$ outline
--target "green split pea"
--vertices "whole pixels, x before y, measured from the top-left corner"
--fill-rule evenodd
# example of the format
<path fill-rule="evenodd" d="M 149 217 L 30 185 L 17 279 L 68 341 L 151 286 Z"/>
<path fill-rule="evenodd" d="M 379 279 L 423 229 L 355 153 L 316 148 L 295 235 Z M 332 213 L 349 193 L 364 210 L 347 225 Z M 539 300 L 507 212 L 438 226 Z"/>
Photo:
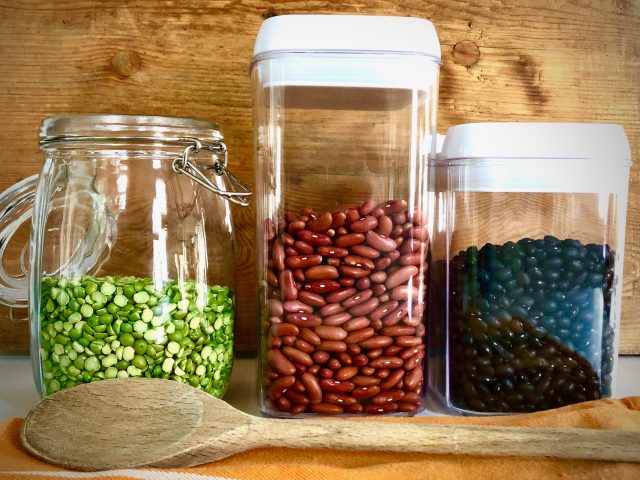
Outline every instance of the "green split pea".
<path fill-rule="evenodd" d="M 193 282 L 169 281 L 157 289 L 152 279 L 144 278 L 111 276 L 99 278 L 86 276 L 79 278 L 52 277 L 44 278 L 41 285 L 40 328 L 40 350 L 46 394 L 82 383 L 114 378 L 139 377 L 171 379 L 192 385 L 220 398 L 225 393 L 232 367 L 235 311 L 234 301 L 230 289 L 222 286 L 210 286 L 203 288 Z"/>

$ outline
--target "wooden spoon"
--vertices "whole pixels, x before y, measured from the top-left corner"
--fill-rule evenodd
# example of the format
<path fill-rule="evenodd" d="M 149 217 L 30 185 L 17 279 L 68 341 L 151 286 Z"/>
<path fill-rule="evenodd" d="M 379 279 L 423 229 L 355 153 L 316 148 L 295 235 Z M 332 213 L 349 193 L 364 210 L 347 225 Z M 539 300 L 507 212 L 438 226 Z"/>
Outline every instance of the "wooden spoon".
<path fill-rule="evenodd" d="M 640 461 L 640 433 L 599 430 L 474 426 L 447 426 L 401 422 L 391 422 L 300 419 L 268 419 L 248 415 L 197 389 L 172 381 L 153 379 L 134 379 L 128 378 L 91 383 L 58 392 L 40 401 L 28 414 L 21 432 L 22 443 L 34 455 L 48 462 L 72 469 L 93 471 L 144 466 L 182 468 L 213 461 L 257 447 L 322 448 L 506 456 L 540 456 L 597 460 Z"/>

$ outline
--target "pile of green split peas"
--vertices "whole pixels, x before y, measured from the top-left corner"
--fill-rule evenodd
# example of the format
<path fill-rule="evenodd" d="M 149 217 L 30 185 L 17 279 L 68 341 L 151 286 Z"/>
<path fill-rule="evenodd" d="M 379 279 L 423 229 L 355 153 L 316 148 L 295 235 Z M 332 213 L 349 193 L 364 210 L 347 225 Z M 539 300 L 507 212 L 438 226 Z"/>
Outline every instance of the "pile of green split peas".
<path fill-rule="evenodd" d="M 79 384 L 106 379 L 133 377 L 148 377 L 170 379 L 189 384 L 220 398 L 225 393 L 233 364 L 233 343 L 235 311 L 232 293 L 228 287 L 218 286 L 201 287 L 193 282 L 170 281 L 157 290 L 152 279 L 145 278 L 108 276 L 100 278 L 86 276 L 81 278 L 48 277 L 41 282 L 40 328 L 40 350 L 46 393 L 50 394 Z"/>

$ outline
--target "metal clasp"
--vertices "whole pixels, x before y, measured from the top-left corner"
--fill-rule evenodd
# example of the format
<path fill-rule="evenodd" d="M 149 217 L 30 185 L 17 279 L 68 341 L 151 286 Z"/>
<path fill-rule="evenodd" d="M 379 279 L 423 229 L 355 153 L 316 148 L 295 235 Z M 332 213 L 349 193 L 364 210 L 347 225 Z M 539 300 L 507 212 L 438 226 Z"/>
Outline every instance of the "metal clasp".
<path fill-rule="evenodd" d="M 227 148 L 223 141 L 205 144 L 195 138 L 180 138 L 179 141 L 188 143 L 181 156 L 174 159 L 172 165 L 174 172 L 185 175 L 195 182 L 207 189 L 238 205 L 245 207 L 249 205 L 248 196 L 252 195 L 252 193 L 246 184 L 233 175 L 227 168 Z M 216 176 L 224 176 L 228 185 L 231 190 L 221 190 L 190 160 L 189 155 L 197 153 L 202 150 L 213 152 L 214 156 L 213 164 L 203 167 L 207 170 L 212 170 Z"/>

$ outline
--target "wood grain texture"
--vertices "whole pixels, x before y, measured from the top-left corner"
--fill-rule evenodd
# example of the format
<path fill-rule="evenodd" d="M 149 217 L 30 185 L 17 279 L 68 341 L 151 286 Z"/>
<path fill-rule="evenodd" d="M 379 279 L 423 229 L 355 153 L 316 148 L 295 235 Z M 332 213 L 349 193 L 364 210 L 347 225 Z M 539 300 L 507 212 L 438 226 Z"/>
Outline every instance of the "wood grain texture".
<path fill-rule="evenodd" d="M 631 0 L 533 0 L 521 3 L 515 0 L 435 0 L 428 2 L 417 0 L 355 2 L 222 0 L 147 1 L 49 0 L 0 1 L 0 190 L 40 169 L 36 130 L 43 116 L 62 113 L 139 113 L 193 117 L 215 120 L 224 127 L 234 172 L 243 180 L 253 184 L 252 121 L 248 66 L 255 36 L 263 19 L 272 14 L 303 13 L 346 13 L 408 15 L 428 18 L 435 23 L 442 45 L 444 63 L 441 72 L 439 130 L 444 133 L 453 124 L 478 121 L 581 121 L 623 123 L 631 142 L 634 158 L 640 153 L 640 11 L 640 2 Z M 632 168 L 627 233 L 621 352 L 640 354 L 640 165 Z M 254 209 L 234 209 L 237 232 L 238 301 L 239 305 L 238 348 L 255 348 L 256 310 Z M 16 340 L 13 324 L 0 319 L 0 349 L 25 348 L 26 340 Z"/>
<path fill-rule="evenodd" d="M 137 467 L 184 468 L 214 461 L 255 448 L 269 446 L 291 448 L 327 448 L 351 451 L 357 450 L 438 453 L 455 453 L 459 455 L 521 456 L 640 462 L 640 432 L 606 430 L 424 424 L 403 422 L 365 422 L 305 419 L 269 419 L 251 416 L 200 390 L 177 382 L 155 379 L 135 379 L 129 378 L 86 384 L 59 392 L 42 400 L 29 413 L 24 422 L 21 434 L 22 444 L 37 457 L 60 466 L 76 470 L 107 470 Z M 100 455 L 95 455 L 96 443 L 103 447 Z M 52 436 L 58 436 L 60 441 L 52 442 Z M 100 410 L 94 409 L 96 402 L 100 403 Z M 159 415 L 164 420 L 158 424 Z M 135 434 L 130 433 L 134 424 Z M 56 435 L 63 430 L 65 435 Z"/>

